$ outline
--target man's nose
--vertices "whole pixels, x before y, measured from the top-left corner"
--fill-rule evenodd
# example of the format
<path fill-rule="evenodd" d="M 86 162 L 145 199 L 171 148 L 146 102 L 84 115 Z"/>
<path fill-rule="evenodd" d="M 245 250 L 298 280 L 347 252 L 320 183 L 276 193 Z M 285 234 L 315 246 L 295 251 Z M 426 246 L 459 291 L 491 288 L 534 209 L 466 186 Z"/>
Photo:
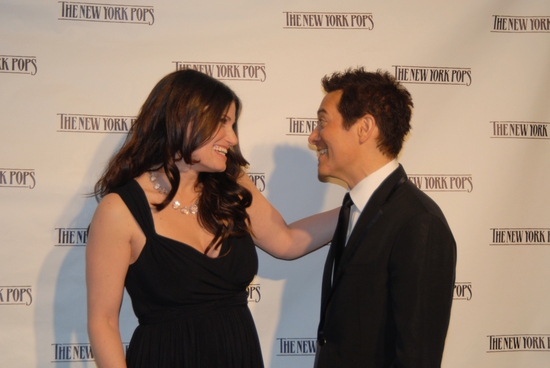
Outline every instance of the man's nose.
<path fill-rule="evenodd" d="M 312 131 L 308 137 L 308 140 L 309 144 L 314 145 L 318 142 L 319 138 L 318 126 L 316 126 Z"/>

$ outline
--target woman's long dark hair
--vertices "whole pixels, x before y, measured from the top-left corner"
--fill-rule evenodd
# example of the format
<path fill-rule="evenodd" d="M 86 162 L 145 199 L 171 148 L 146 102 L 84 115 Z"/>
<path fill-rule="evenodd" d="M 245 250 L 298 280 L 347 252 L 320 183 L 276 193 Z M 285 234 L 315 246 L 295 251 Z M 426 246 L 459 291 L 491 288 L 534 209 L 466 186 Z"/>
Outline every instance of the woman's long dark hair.
<path fill-rule="evenodd" d="M 121 148 L 111 159 L 104 173 L 94 187 L 94 195 L 99 199 L 147 171 L 163 169 L 171 185 L 171 190 L 162 202 L 154 205 L 159 212 L 170 203 L 176 194 L 180 181 L 180 173 L 175 163 L 182 158 L 186 164 L 195 164 L 192 158 L 192 153 L 211 139 L 221 127 L 221 120 L 233 102 L 236 107 L 236 121 L 233 127 L 237 135 L 237 122 L 241 107 L 241 102 L 234 92 L 226 85 L 208 75 L 192 70 L 183 70 L 170 73 L 158 82 L 144 103 Z M 224 172 L 214 173 L 200 172 L 196 186 L 200 191 L 198 220 L 200 225 L 215 236 L 206 249 L 205 254 L 213 248 L 217 249 L 228 236 L 242 236 L 250 233 L 249 224 L 250 220 L 246 210 L 252 202 L 251 192 L 237 183 L 238 176 L 243 175 L 243 168 L 249 164 L 241 154 L 240 148 L 237 144 L 229 150 L 227 156 L 227 167 Z"/>

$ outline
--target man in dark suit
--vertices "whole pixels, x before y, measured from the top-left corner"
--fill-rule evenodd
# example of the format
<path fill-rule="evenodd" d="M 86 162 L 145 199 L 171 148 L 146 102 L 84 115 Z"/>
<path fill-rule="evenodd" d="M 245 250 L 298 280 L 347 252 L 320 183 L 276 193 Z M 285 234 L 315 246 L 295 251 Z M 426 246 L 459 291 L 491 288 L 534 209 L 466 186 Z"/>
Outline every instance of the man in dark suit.
<path fill-rule="evenodd" d="M 318 173 L 320 177 L 333 177 L 343 181 L 350 187 L 351 206 L 348 225 L 339 222 L 328 255 L 323 276 L 321 310 L 315 368 L 371 367 L 375 368 L 390 367 L 426 368 L 440 367 L 450 315 L 455 277 L 456 255 L 456 244 L 445 217 L 436 203 L 409 181 L 403 168 L 396 160 L 410 127 L 410 119 L 413 105 L 410 93 L 387 72 L 368 72 L 361 68 L 325 76 L 322 82 L 326 94 L 318 111 L 319 124 L 309 137 L 309 143 L 316 146 L 318 153 Z"/>

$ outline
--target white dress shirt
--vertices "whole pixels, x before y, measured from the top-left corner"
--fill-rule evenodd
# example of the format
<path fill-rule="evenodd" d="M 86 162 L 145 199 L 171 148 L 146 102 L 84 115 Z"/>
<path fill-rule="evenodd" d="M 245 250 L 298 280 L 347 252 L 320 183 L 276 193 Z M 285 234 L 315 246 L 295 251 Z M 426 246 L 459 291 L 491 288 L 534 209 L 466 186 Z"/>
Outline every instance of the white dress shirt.
<path fill-rule="evenodd" d="M 394 159 L 373 173 L 369 175 L 359 182 L 354 188 L 350 190 L 350 196 L 353 202 L 350 211 L 350 216 L 346 241 L 349 240 L 350 235 L 362 211 L 365 207 L 368 201 L 374 192 L 389 175 L 399 167 L 398 161 Z"/>

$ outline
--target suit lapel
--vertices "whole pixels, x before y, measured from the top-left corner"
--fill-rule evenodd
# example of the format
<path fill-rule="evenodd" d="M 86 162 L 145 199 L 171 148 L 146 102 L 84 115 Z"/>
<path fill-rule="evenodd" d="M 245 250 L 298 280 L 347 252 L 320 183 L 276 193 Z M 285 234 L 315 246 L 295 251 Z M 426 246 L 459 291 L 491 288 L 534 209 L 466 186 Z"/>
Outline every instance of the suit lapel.
<path fill-rule="evenodd" d="M 326 260 L 324 268 L 322 283 L 321 306 L 321 323 L 324 319 L 324 311 L 329 299 L 332 292 L 332 276 L 334 264 L 334 254 L 332 244 L 331 244 Z"/>
<path fill-rule="evenodd" d="M 382 207 L 392 196 L 400 185 L 404 183 L 407 179 L 406 174 L 401 164 L 393 173 L 389 175 L 375 191 L 367 203 L 360 216 L 352 232 L 345 248 L 337 271 L 331 283 L 331 278 L 334 256 L 330 250 L 328 255 L 323 277 L 322 291 L 322 303 L 323 315 L 334 290 L 340 280 L 343 273 L 358 248 L 363 244 L 362 241 L 367 234 L 369 230 L 376 222 L 382 214 Z"/>

